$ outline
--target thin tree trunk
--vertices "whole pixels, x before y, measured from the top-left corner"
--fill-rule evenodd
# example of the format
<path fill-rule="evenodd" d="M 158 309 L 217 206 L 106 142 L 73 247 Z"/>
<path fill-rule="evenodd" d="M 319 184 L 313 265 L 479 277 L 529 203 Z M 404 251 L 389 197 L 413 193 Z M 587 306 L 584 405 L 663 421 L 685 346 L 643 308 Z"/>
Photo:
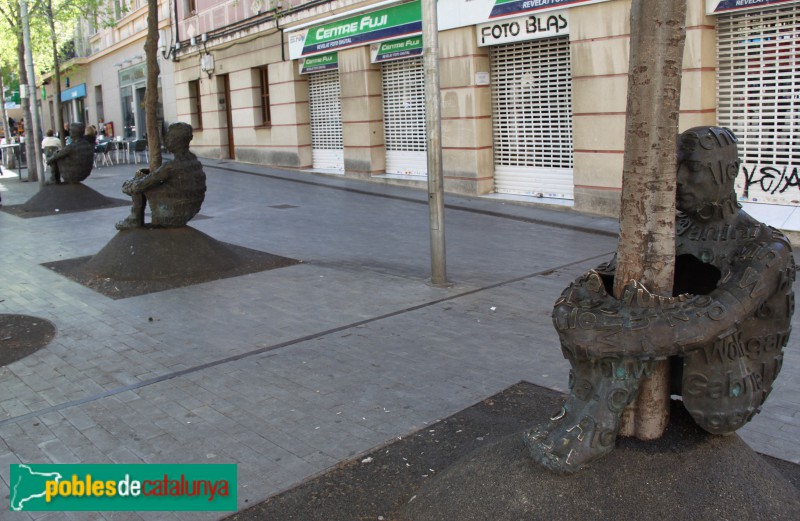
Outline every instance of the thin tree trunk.
<path fill-rule="evenodd" d="M 145 49 L 147 72 L 147 78 L 145 100 L 146 125 L 150 160 L 149 165 L 151 172 L 155 172 L 162 162 L 160 135 L 157 113 L 158 99 L 158 79 L 160 71 L 157 59 L 158 33 L 158 2 L 151 0 L 148 4 L 148 13 L 147 20 L 148 30 L 145 45 Z"/>
<path fill-rule="evenodd" d="M 678 125 L 681 85 L 681 73 L 685 35 L 686 0 L 632 0 L 631 31 L 626 127 L 619 240 L 614 295 L 620 299 L 625 285 L 632 280 L 639 280 L 653 293 L 669 296 L 672 291 L 675 261 L 675 205 Z M 668 360 L 657 363 L 652 377 L 642 382 L 637 400 L 626 410 L 620 433 L 644 439 L 655 439 L 661 436 L 669 419 L 669 387 Z"/>
<path fill-rule="evenodd" d="M 54 79 L 55 85 L 54 94 L 55 120 L 57 128 L 53 130 L 57 131 L 63 148 L 65 144 L 67 132 L 65 132 L 61 98 L 61 88 L 60 59 L 57 44 L 57 39 L 52 8 L 52 0 L 46 0 L 45 5 L 46 15 L 50 30 L 53 51 L 54 65 Z"/>
<path fill-rule="evenodd" d="M 2 118 L 2 124 L 5 138 L 7 143 L 9 143 L 11 134 L 10 126 L 8 122 L 8 116 L 5 108 L 5 104 L 4 100 L 0 100 L 0 118 Z M 4 94 L 5 92 L 2 69 L 0 69 L 0 94 Z M 13 157 L 15 161 L 13 153 L 4 153 L 4 158 L 6 166 L 12 167 L 8 159 Z"/>
<path fill-rule="evenodd" d="M 33 154 L 28 155 L 27 161 L 29 170 L 33 167 L 37 173 L 41 171 L 42 160 L 40 118 L 36 87 L 35 74 L 35 69 L 33 60 L 28 7 L 28 0 L 20 0 L 20 8 L 24 42 L 25 46 L 25 64 L 27 69 L 29 85 L 28 94 L 30 98 L 31 119 L 32 123 L 30 129 L 26 129 L 26 144 L 32 144 Z M 40 188 L 44 186 L 44 175 L 37 176 Z"/>
<path fill-rule="evenodd" d="M 23 114 L 23 118 L 25 133 L 25 149 L 27 159 L 28 181 L 38 181 L 37 163 L 34 159 L 35 154 L 32 116 L 31 118 L 30 92 L 26 98 L 21 96 L 20 103 Z M 17 49 L 19 64 L 20 89 L 28 85 L 28 76 L 25 64 L 25 49 L 20 30 Z"/>

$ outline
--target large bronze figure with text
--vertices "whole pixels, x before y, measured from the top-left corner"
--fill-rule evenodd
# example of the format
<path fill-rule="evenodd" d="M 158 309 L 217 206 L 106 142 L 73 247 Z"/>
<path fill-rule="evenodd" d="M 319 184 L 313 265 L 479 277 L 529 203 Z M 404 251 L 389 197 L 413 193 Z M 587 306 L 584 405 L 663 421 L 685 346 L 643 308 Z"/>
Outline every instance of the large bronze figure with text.
<path fill-rule="evenodd" d="M 744 425 L 760 410 L 780 369 L 793 315 L 795 266 L 790 244 L 782 233 L 757 221 L 742 210 L 734 194 L 734 181 L 739 169 L 737 142 L 730 130 L 717 127 L 695 127 L 680 135 L 677 182 L 676 270 L 673 297 L 658 297 L 632 280 L 619 301 L 610 295 L 616 266 L 614 260 L 584 274 L 565 289 L 556 303 L 552 317 L 560 338 L 563 354 L 571 362 L 570 393 L 560 412 L 546 424 L 525 432 L 525 442 L 534 460 L 556 472 L 571 473 L 613 449 L 624 407 L 636 397 L 641 379 L 647 375 L 655 360 L 672 359 L 673 393 L 682 395 L 684 405 L 699 426 L 714 434 L 730 434 Z"/>

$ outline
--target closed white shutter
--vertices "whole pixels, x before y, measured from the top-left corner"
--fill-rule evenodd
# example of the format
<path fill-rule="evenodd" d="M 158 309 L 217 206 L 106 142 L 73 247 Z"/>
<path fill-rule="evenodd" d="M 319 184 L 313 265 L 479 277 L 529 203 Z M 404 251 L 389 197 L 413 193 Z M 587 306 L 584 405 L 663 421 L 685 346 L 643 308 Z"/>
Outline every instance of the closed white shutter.
<path fill-rule="evenodd" d="M 517 194 L 569 199 L 573 198 L 573 158 L 571 93 L 572 89 L 569 36 L 494 46 L 490 48 L 495 176 L 495 190 L 499 193 Z"/>
<path fill-rule="evenodd" d="M 338 71 L 327 71 L 310 74 L 308 79 L 309 91 L 309 107 L 311 123 L 312 151 L 312 162 L 315 169 L 331 170 L 344 173 L 344 165 L 340 87 Z"/>
<path fill-rule="evenodd" d="M 382 77 L 383 105 L 386 157 L 386 172 L 392 174 L 427 175 L 427 167 L 424 84 L 424 71 L 421 57 L 405 59 L 381 63 Z"/>
<path fill-rule="evenodd" d="M 797 205 L 800 200 L 800 5 L 796 3 L 785 7 L 733 13 L 717 16 L 717 31 L 718 79 L 717 83 L 718 121 L 721 126 L 729 127 L 739 139 L 739 150 L 742 167 L 736 181 L 737 194 L 742 199 L 750 201 Z"/>

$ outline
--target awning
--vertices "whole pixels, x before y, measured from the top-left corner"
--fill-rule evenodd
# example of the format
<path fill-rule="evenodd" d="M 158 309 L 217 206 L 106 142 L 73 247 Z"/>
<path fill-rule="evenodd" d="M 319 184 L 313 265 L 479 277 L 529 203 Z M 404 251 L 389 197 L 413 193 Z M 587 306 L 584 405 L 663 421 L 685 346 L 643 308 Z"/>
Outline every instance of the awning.
<path fill-rule="evenodd" d="M 87 93 L 86 84 L 84 83 L 65 90 L 61 91 L 61 101 L 63 102 L 79 98 L 86 97 Z"/>

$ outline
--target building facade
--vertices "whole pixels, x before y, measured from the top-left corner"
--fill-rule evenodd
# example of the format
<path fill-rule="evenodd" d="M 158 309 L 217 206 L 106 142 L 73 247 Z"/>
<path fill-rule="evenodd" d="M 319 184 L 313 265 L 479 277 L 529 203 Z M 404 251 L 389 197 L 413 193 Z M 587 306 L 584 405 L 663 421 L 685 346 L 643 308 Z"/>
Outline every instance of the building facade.
<path fill-rule="evenodd" d="M 424 186 L 426 181 L 426 136 L 420 0 L 171 0 L 162 3 L 162 94 L 165 124 L 179 119 L 194 125 L 193 148 L 198 155 L 365 178 L 378 182 Z M 619 211 L 628 72 L 630 0 L 438 0 L 443 166 L 446 191 L 568 205 L 579 211 L 614 216 Z M 689 0 L 679 129 L 715 124 L 731 127 L 740 138 L 743 163 L 736 190 L 743 201 L 791 206 L 800 204 L 800 35 L 800 0 Z M 86 90 L 84 108 L 90 118 L 114 119 L 115 135 L 141 135 L 139 107 L 143 96 L 143 41 L 145 2 L 134 2 L 116 28 L 95 33 L 85 75 Z"/>
<path fill-rule="evenodd" d="M 140 138 L 145 135 L 144 104 L 146 73 L 144 42 L 147 31 L 147 0 L 115 0 L 107 3 L 104 10 L 87 17 L 79 27 L 75 39 L 77 56 L 61 66 L 61 92 L 62 110 L 66 124 L 76 121 L 94 125 L 106 135 L 125 139 Z M 173 47 L 167 45 L 173 33 L 174 19 L 174 7 L 171 1 L 159 1 L 159 25 L 161 34 L 159 54 L 160 78 L 159 82 L 160 116 L 163 125 L 177 120 L 174 83 Z M 42 109 L 43 129 L 56 127 L 54 74 L 43 78 L 43 98 Z"/>

